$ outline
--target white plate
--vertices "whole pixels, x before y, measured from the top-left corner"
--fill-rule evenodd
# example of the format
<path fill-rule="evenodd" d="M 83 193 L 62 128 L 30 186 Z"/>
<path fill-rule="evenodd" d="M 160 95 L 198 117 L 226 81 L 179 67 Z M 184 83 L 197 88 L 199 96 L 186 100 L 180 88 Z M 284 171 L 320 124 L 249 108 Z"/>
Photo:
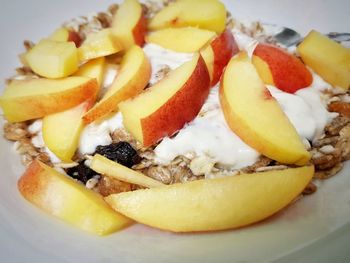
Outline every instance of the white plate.
<path fill-rule="evenodd" d="M 16 182 L 23 169 L 9 142 L 0 138 L 0 248 L 1 262 L 160 262 L 269 262 L 277 260 L 283 262 L 346 262 L 350 257 L 349 245 L 350 239 L 350 167 L 349 162 L 340 174 L 333 178 L 323 182 L 316 194 L 305 198 L 273 217 L 259 224 L 238 230 L 198 234 L 175 234 L 163 232 L 140 225 L 136 225 L 107 237 L 101 238 L 90 235 L 73 228 L 43 213 L 29 204 L 20 197 L 16 189 Z M 36 0 L 27 1 L 13 0 L 1 3 L 0 16 L 0 33 L 1 37 L 0 48 L 0 79 L 2 80 L 11 75 L 18 62 L 16 56 L 21 50 L 22 39 L 36 40 L 49 34 L 63 22 L 79 15 L 83 15 L 100 10 L 105 10 L 111 1 L 105 0 L 101 1 L 67 0 L 54 1 Z M 235 17 L 289 26 L 304 33 L 313 28 L 323 32 L 336 31 L 349 31 L 349 16 L 350 4 L 349 0 L 339 1 L 320 1 L 316 0 L 300 1 L 277 0 L 259 1 L 235 0 L 237 1 L 225 1 Z"/>

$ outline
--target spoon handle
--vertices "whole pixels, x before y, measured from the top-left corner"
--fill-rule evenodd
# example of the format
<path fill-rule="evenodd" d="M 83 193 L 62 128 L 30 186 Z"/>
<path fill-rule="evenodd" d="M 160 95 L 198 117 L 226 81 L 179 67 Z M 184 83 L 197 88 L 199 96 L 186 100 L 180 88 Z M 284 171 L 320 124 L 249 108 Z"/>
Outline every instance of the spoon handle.
<path fill-rule="evenodd" d="M 292 29 L 284 27 L 281 31 L 273 36 L 276 41 L 288 47 L 294 45 L 298 45 L 303 39 L 299 33 Z M 331 32 L 325 35 L 338 42 L 346 42 L 350 41 L 350 33 Z"/>
<path fill-rule="evenodd" d="M 350 41 L 350 33 L 341 33 L 335 32 L 331 32 L 327 34 L 328 37 L 338 42 L 343 42 Z"/>

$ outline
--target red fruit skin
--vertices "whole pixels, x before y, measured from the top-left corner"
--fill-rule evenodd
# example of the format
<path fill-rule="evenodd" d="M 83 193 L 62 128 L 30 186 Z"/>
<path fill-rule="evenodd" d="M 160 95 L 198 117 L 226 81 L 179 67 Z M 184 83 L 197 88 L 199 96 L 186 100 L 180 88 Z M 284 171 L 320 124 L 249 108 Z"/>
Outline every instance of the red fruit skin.
<path fill-rule="evenodd" d="M 267 63 L 271 72 L 275 86 L 281 90 L 290 93 L 295 93 L 297 90 L 305 88 L 311 85 L 313 79 L 312 75 L 300 59 L 295 56 L 290 54 L 284 50 L 276 46 L 271 45 L 267 44 L 258 44 L 255 49 L 253 54 L 259 57 Z"/>
<path fill-rule="evenodd" d="M 69 41 L 70 41 L 74 42 L 77 48 L 80 47 L 82 40 L 77 32 L 73 31 L 69 31 L 68 40 Z"/>
<path fill-rule="evenodd" d="M 147 22 L 143 10 L 142 13 L 138 22 L 135 26 L 132 32 L 134 38 L 135 44 L 142 47 L 144 45 L 145 41 L 145 37 L 147 29 Z"/>
<path fill-rule="evenodd" d="M 159 109 L 149 116 L 141 120 L 141 124 L 143 132 L 143 145 L 146 147 L 154 144 L 165 136 L 170 136 L 172 135 L 183 127 L 185 123 L 189 122 L 196 117 L 209 94 L 210 88 L 210 76 L 204 60 L 200 55 L 197 65 L 192 74 L 181 89 L 175 94 Z"/>
<path fill-rule="evenodd" d="M 220 79 L 224 69 L 233 55 L 238 54 L 239 50 L 238 46 L 230 30 L 226 29 L 225 31 L 212 41 L 211 46 L 214 53 L 214 57 L 213 78 L 211 84 L 211 86 L 215 86 Z"/>
<path fill-rule="evenodd" d="M 265 87 L 263 94 L 264 101 L 265 100 L 269 100 L 274 99 L 274 98 L 268 89 Z"/>

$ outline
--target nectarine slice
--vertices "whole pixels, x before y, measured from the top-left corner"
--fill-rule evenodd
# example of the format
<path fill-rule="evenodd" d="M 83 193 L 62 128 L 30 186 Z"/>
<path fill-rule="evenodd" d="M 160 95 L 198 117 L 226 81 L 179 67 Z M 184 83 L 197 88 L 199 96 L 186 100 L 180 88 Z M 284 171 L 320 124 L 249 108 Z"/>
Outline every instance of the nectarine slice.
<path fill-rule="evenodd" d="M 125 0 L 119 7 L 116 13 L 113 18 L 112 28 L 112 32 L 118 39 L 126 50 L 135 44 L 141 46 L 144 44 L 147 25 L 147 22 L 141 5 L 138 0 Z"/>
<path fill-rule="evenodd" d="M 69 77 L 67 78 L 54 80 L 48 79 L 14 80 L 5 89 L 0 99 L 0 105 L 3 110 L 5 118 L 10 122 L 18 122 L 33 119 L 40 118 L 50 114 L 66 110 L 76 106 L 85 101 L 95 96 L 98 90 L 98 85 L 95 79 L 92 79 L 84 77 Z"/>
<path fill-rule="evenodd" d="M 93 59 L 91 60 L 82 65 L 79 69 L 74 75 L 77 76 L 81 76 L 85 77 L 94 78 L 96 79 L 101 89 L 102 81 L 103 83 L 104 72 L 106 64 L 106 60 L 105 57 L 99 57 L 101 58 Z"/>
<path fill-rule="evenodd" d="M 96 154 L 91 161 L 90 168 L 100 174 L 102 174 L 118 179 L 118 180 L 138 185 L 149 188 L 164 186 L 164 184 L 147 176 L 140 172 L 135 171 L 114 161 L 108 159 L 102 155 Z"/>
<path fill-rule="evenodd" d="M 296 57 L 279 47 L 267 44 L 260 43 L 256 47 L 253 53 L 253 63 L 265 84 L 275 85 L 279 89 L 289 93 L 294 93 L 298 90 L 309 86 L 312 84 L 313 78 L 311 74 L 304 64 Z"/>
<path fill-rule="evenodd" d="M 282 110 L 279 104 L 271 95 L 269 91 L 264 85 L 255 68 L 245 53 L 240 53 L 240 55 L 231 59 L 224 73 L 219 91 L 220 101 L 226 121 L 230 128 L 246 143 L 264 155 L 279 162 L 289 164 L 305 165 L 310 160 L 310 155 L 306 150 L 296 130 Z"/>
<path fill-rule="evenodd" d="M 226 10 L 224 5 L 220 1 L 206 0 L 179 0 L 169 4 L 169 5 L 164 8 L 153 17 L 150 21 L 148 27 L 152 30 L 156 30 L 165 28 L 170 27 L 178 27 L 191 26 L 209 30 L 219 33 L 223 32 L 225 28 L 226 22 Z"/>
<path fill-rule="evenodd" d="M 111 29 L 107 28 L 102 30 L 95 33 L 90 34 L 78 49 L 78 53 L 80 61 L 84 61 L 100 57 L 106 56 L 117 53 L 123 49 L 123 47 L 119 40 L 113 35 Z"/>
<path fill-rule="evenodd" d="M 83 119 L 86 124 L 103 117 L 110 113 L 118 110 L 118 103 L 135 96 L 143 90 L 149 81 L 151 74 L 151 67 L 147 57 L 141 48 L 135 45 L 127 51 L 123 59 L 120 70 L 116 78 L 101 100 L 90 110 L 84 115 Z"/>
<path fill-rule="evenodd" d="M 201 54 L 206 63 L 211 79 L 211 85 L 215 86 L 219 80 L 225 67 L 233 55 L 238 54 L 239 50 L 238 46 L 233 36 L 231 31 L 227 29 L 213 40 L 211 43 L 201 50 Z"/>
<path fill-rule="evenodd" d="M 188 122 L 195 118 L 209 94 L 210 84 L 210 80 L 208 71 L 204 61 L 201 56 L 196 55 L 191 61 L 185 63 L 170 73 L 163 79 L 133 99 L 125 101 L 119 104 L 119 108 L 122 113 L 124 126 L 135 138 L 145 146 L 150 146 L 166 136 L 170 136 L 183 127 Z"/>
<path fill-rule="evenodd" d="M 76 227 L 94 234 L 101 235 L 105 235 L 116 231 L 130 224 L 131 220 L 112 210 L 100 195 L 91 190 L 69 177 L 60 173 L 54 169 L 34 159 L 18 182 L 18 188 L 23 197 L 36 206 L 46 212 Z"/>
<path fill-rule="evenodd" d="M 313 30 L 307 35 L 297 49 L 303 61 L 326 81 L 334 86 L 338 86 L 344 89 L 349 89 L 350 85 L 350 49 L 345 47 L 323 35 L 318 32 Z"/>
<path fill-rule="evenodd" d="M 65 28 L 66 27 L 62 27 L 58 29 L 54 32 L 54 33 L 50 35 L 49 39 L 56 41 L 69 42 L 74 42 L 77 48 L 78 47 L 79 47 L 81 43 L 81 39 L 78 33 L 72 30 Z"/>
<path fill-rule="evenodd" d="M 215 32 L 201 29 L 192 27 L 187 27 L 183 28 L 169 28 L 156 31 L 151 33 L 145 38 L 148 43 L 153 43 L 161 46 L 164 48 L 178 52 L 196 52 L 215 37 Z"/>
<path fill-rule="evenodd" d="M 74 43 L 70 42 L 55 41 L 47 39 L 42 40 L 29 51 L 26 53 L 25 58 L 26 61 L 32 70 L 37 74 L 44 77 L 51 78 L 59 78 L 66 77 L 70 75 L 75 72 L 78 68 L 78 56 L 77 49 Z"/>
<path fill-rule="evenodd" d="M 71 162 L 79 143 L 80 134 L 84 126 L 83 124 L 82 117 L 87 110 L 91 107 L 93 100 L 90 100 L 79 105 L 71 109 L 46 116 L 43 119 L 43 123 L 42 127 L 43 137 L 45 144 L 59 159 L 65 162 Z"/>
<path fill-rule="evenodd" d="M 213 179 L 194 181 L 182 184 L 175 184 L 157 188 L 137 190 L 108 196 L 104 199 L 117 211 L 138 222 L 157 228 L 178 232 L 208 231 L 230 229 L 245 226 L 262 220 L 277 212 L 289 204 L 300 194 L 311 179 L 314 171 L 313 166 L 297 168 L 292 168 L 284 170 L 239 175 Z"/>

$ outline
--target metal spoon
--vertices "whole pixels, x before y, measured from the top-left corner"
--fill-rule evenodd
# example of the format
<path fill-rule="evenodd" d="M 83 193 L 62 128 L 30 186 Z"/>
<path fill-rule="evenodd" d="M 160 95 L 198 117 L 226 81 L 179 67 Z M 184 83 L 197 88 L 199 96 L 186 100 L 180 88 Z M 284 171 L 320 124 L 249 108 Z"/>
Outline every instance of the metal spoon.
<path fill-rule="evenodd" d="M 279 43 L 283 44 L 284 46 L 288 47 L 299 44 L 303 39 L 299 33 L 292 29 L 284 27 L 281 31 L 273 36 L 275 40 Z M 350 41 L 350 33 L 344 33 L 333 32 L 326 34 L 328 37 L 338 42 L 345 42 Z"/>

